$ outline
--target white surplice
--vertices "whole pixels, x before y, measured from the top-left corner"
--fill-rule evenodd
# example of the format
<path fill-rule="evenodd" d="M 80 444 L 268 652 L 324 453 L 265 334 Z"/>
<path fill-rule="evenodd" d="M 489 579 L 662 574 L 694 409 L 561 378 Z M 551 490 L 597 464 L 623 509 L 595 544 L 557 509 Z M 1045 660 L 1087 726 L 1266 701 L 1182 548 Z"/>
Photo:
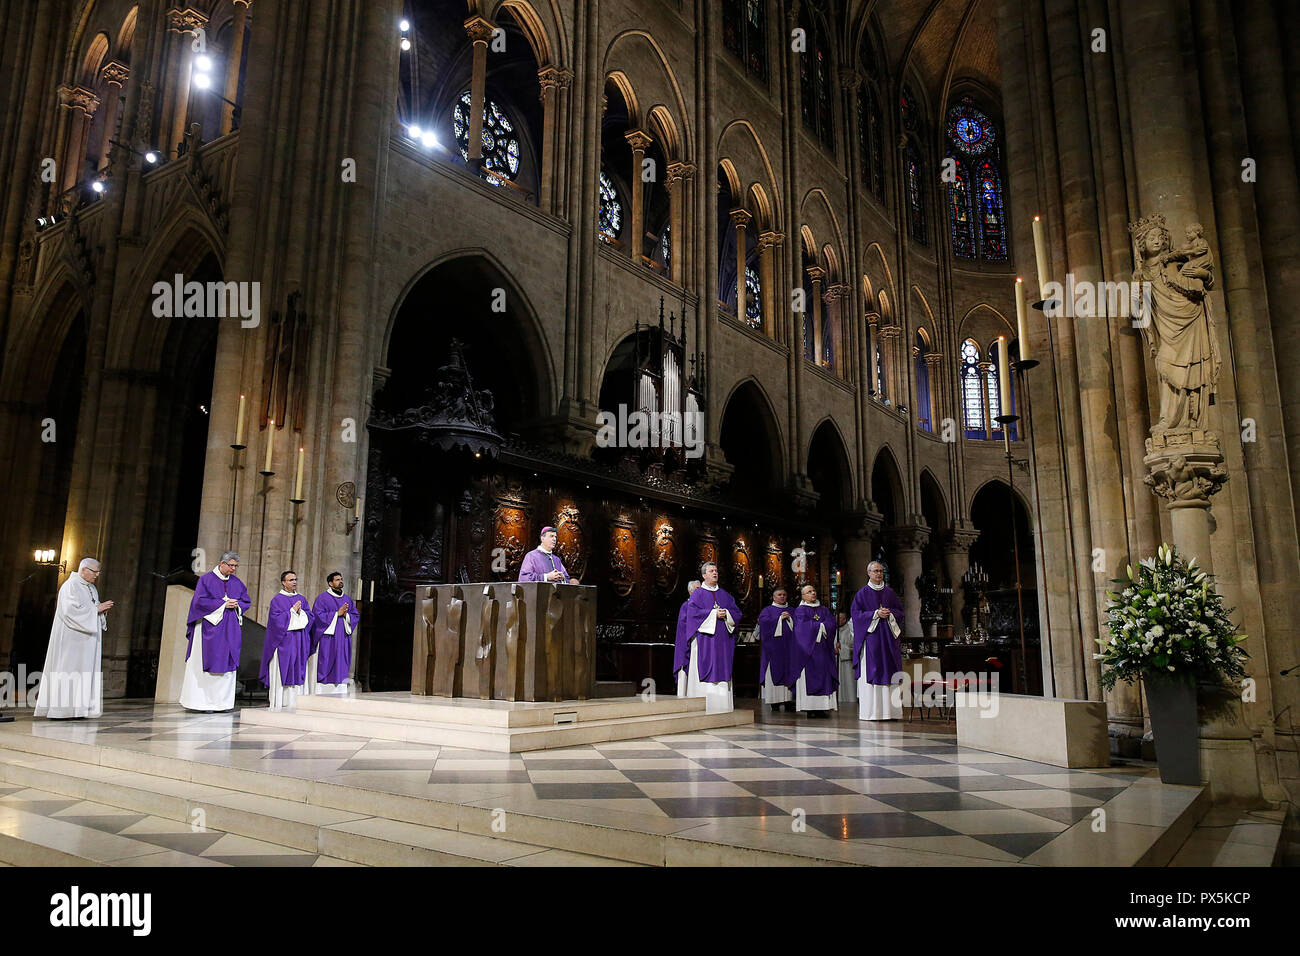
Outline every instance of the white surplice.
<path fill-rule="evenodd" d="M 268 666 L 268 687 L 269 709 L 273 711 L 292 708 L 295 704 L 297 696 L 303 692 L 303 685 L 283 685 L 278 659 L 279 648 L 273 654 Z M 311 618 L 304 609 L 291 610 L 287 631 L 291 633 L 302 630 L 308 626 Z M 296 592 L 288 592 L 281 589 L 279 594 L 291 596 Z"/>
<path fill-rule="evenodd" d="M 813 711 L 836 710 L 838 706 L 837 694 L 833 693 L 829 695 L 809 695 L 806 691 L 806 685 L 805 672 L 801 670 L 796 682 L 795 691 L 796 711 Z M 820 643 L 824 640 L 828 640 L 825 624 L 820 622 L 815 643 Z M 820 603 L 801 602 L 801 606 L 819 607 Z"/>
<path fill-rule="evenodd" d="M 772 705 L 790 702 L 793 698 L 791 690 L 786 685 L 776 685 L 772 682 L 771 673 L 770 662 L 763 675 L 763 702 Z M 786 621 L 779 617 L 773 637 L 782 637 Z M 791 626 L 790 636 L 786 640 L 793 640 L 793 630 Z M 773 604 L 777 607 L 788 607 Z"/>
<path fill-rule="evenodd" d="M 53 718 L 98 717 L 102 715 L 102 671 L 101 667 L 102 633 L 106 626 L 106 616 L 98 611 L 100 601 L 96 587 L 76 573 L 61 586 L 33 716 Z"/>
<path fill-rule="evenodd" d="M 236 670 L 217 674 L 209 673 L 203 670 L 202 621 L 195 622 L 189 655 L 187 660 L 178 702 L 187 709 L 197 711 L 225 711 L 233 708 L 236 690 Z M 203 618 L 214 626 L 219 624 L 226 610 L 224 603 Z M 224 582 L 230 577 L 214 569 L 213 573 Z M 236 606 L 240 621 L 242 628 L 242 610 Z"/>
<path fill-rule="evenodd" d="M 857 688 L 860 720 L 898 720 L 902 717 L 901 698 L 898 684 L 876 685 L 867 682 L 865 661 L 861 669 L 862 674 L 857 683 Z M 901 633 L 901 629 L 892 614 L 886 621 L 896 639 Z M 882 618 L 873 616 L 871 624 L 868 628 L 868 634 L 874 633 Z"/>
<path fill-rule="evenodd" d="M 852 618 L 837 630 L 837 638 L 840 644 L 839 663 L 839 688 L 838 695 L 840 703 L 854 703 L 857 699 L 857 682 L 853 674 L 852 655 L 854 635 Z"/>
<path fill-rule="evenodd" d="M 341 683 L 332 684 L 319 682 L 318 677 L 318 666 L 319 644 L 309 659 L 307 680 L 308 684 L 307 693 L 311 694 L 334 695 L 347 695 L 351 683 L 350 678 Z M 346 634 L 350 637 L 352 633 L 350 618 L 350 613 L 346 613 L 341 616 L 335 615 L 331 620 L 330 624 L 322 633 L 326 636 L 333 636 L 341 619 Z M 335 597 L 343 597 L 343 592 L 336 592 L 331 591 Z"/>
<path fill-rule="evenodd" d="M 678 672 L 677 697 L 704 697 L 706 702 L 706 713 L 730 712 L 735 708 L 731 681 L 719 682 L 707 682 L 700 680 L 697 643 L 693 634 L 690 640 L 690 654 L 688 667 Z M 698 628 L 698 632 L 711 635 L 715 633 L 717 613 L 710 613 Z M 726 627 L 730 633 L 735 631 L 735 623 L 729 612 L 724 609 Z M 699 585 L 706 590 L 717 591 L 717 586 Z"/>

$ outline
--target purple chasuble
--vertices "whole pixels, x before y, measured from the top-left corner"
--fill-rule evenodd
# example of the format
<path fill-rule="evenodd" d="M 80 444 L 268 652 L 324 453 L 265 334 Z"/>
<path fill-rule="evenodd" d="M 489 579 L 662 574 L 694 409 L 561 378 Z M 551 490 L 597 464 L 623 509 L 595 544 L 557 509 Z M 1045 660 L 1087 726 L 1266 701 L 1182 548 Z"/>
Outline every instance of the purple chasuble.
<path fill-rule="evenodd" d="M 344 619 L 350 623 L 352 635 L 357 632 L 359 613 L 354 600 L 345 593 L 339 596 L 327 590 L 317 596 L 312 609 L 312 649 L 318 649 L 317 679 L 322 683 L 333 684 L 346 683 L 349 677 L 352 651 L 352 636 L 344 626 Z M 337 616 L 338 609 L 346 603 L 348 607 L 347 613 L 341 618 Z M 332 621 L 336 621 L 333 635 L 324 633 Z"/>
<path fill-rule="evenodd" d="M 759 681 L 761 687 L 770 666 L 772 683 L 777 686 L 793 686 L 799 674 L 790 672 L 790 660 L 794 635 L 793 626 L 794 610 L 786 606 L 773 604 L 764 608 L 759 614 L 758 627 L 761 642 L 760 649 L 760 666 Z M 789 613 L 792 619 L 785 622 L 780 637 L 776 636 L 778 622 L 782 613 Z"/>
<path fill-rule="evenodd" d="M 861 588 L 852 602 L 851 615 L 854 627 L 854 644 L 852 657 L 855 677 L 862 677 L 864 672 L 869 685 L 891 685 L 894 676 L 902 670 L 900 644 L 886 618 L 880 618 L 873 632 L 867 633 L 877 609 L 883 605 L 891 611 L 901 630 L 904 622 L 904 611 L 901 600 L 893 589 L 886 585 L 879 592 L 868 585 Z"/>
<path fill-rule="evenodd" d="M 291 621 L 293 604 L 299 603 L 303 612 L 307 610 L 306 596 L 297 593 L 291 594 L 278 593 L 272 599 L 269 606 L 259 677 L 264 686 L 270 688 L 270 664 L 273 656 L 278 653 L 277 663 L 282 684 L 290 686 L 301 685 L 305 668 L 302 658 L 303 645 L 300 637 L 308 628 L 292 632 L 287 629 Z"/>
<path fill-rule="evenodd" d="M 792 654 L 791 669 L 796 680 L 801 672 L 805 679 L 805 692 L 811 696 L 826 696 L 836 692 L 838 688 L 838 659 L 835 650 L 835 618 L 830 609 L 822 605 L 801 604 L 794 611 L 794 632 L 796 649 Z M 817 639 L 822 627 L 827 628 L 819 643 Z"/>
<path fill-rule="evenodd" d="M 538 548 L 527 554 L 522 562 L 518 578 L 519 582 L 545 582 L 547 574 L 554 570 L 560 570 L 564 575 L 561 581 L 550 583 L 569 583 L 569 576 L 564 566 L 559 554 L 553 551 L 549 555 Z"/>
<path fill-rule="evenodd" d="M 734 626 L 738 626 L 743 617 L 731 594 L 720 588 L 710 590 L 701 585 L 691 594 L 680 613 L 673 669 L 675 673 L 690 666 L 690 642 L 693 637 L 698 645 L 698 660 L 699 678 L 702 682 L 715 683 L 731 681 L 735 642 L 735 637 L 727 628 L 725 617 L 716 621 L 714 635 L 699 633 L 699 628 L 710 615 L 716 615 L 717 607 L 729 611 Z"/>
<path fill-rule="evenodd" d="M 224 581 L 212 570 L 199 577 L 191 603 L 187 619 L 187 661 L 192 652 L 194 635 L 197 626 L 201 638 L 202 668 L 207 673 L 220 674 L 238 670 L 242 641 L 240 618 L 251 606 L 251 599 L 242 581 L 233 575 Z M 204 618 L 223 605 L 227 595 L 238 602 L 238 607 L 225 610 L 217 625 L 212 624 Z"/>

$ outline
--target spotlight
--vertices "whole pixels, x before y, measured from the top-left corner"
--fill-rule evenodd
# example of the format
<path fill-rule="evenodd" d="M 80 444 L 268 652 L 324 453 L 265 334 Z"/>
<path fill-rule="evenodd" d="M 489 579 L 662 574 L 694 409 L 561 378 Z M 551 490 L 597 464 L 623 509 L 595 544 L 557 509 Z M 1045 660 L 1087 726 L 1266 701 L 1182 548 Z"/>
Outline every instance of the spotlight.
<path fill-rule="evenodd" d="M 157 163 L 158 159 L 158 155 L 154 150 L 149 150 L 143 155 L 146 162 L 152 165 Z"/>
<path fill-rule="evenodd" d="M 411 138 L 417 141 L 421 139 L 422 131 L 420 127 L 416 124 L 412 124 L 409 128 L 409 134 Z"/>
<path fill-rule="evenodd" d="M 402 19 L 399 25 L 400 31 L 404 33 L 408 31 L 410 27 L 408 19 Z"/>
<path fill-rule="evenodd" d="M 206 73 L 195 73 L 193 79 L 194 84 L 197 88 L 205 90 L 211 88 L 211 77 Z"/>
<path fill-rule="evenodd" d="M 103 194 L 105 191 L 105 186 L 103 182 L 99 180 L 97 180 L 92 183 L 91 189 L 98 194 Z"/>
<path fill-rule="evenodd" d="M 431 148 L 437 145 L 437 140 L 433 131 L 425 131 L 421 137 L 421 141 L 426 148 Z"/>
<path fill-rule="evenodd" d="M 36 226 L 38 229 L 42 229 L 51 224 L 50 220 L 46 216 L 41 216 L 36 219 Z"/>
<path fill-rule="evenodd" d="M 411 47 L 411 43 L 409 39 L 403 36 L 400 42 L 400 46 L 403 51 L 409 51 Z"/>
<path fill-rule="evenodd" d="M 195 64 L 198 70 L 202 72 L 209 72 L 212 68 L 212 60 L 208 55 L 204 54 L 197 57 Z"/>

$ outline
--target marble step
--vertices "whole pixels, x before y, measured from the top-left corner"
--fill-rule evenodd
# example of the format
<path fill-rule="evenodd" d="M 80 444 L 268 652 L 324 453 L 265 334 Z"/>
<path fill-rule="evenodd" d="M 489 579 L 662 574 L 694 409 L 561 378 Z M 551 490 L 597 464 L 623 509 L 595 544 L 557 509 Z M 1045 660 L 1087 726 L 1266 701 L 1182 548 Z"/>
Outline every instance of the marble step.
<path fill-rule="evenodd" d="M 320 709 L 309 709 L 300 706 L 294 710 L 271 711 L 264 708 L 244 708 L 240 714 L 241 726 L 253 725 L 507 753 L 516 753 L 639 738 L 753 724 L 753 712 L 746 710 L 707 714 L 701 709 L 643 715 L 584 720 L 568 724 L 514 727 L 502 726 L 480 726 Z M 326 698 L 303 698 L 318 702 Z"/>
<path fill-rule="evenodd" d="M 412 720 L 445 725 L 464 725 L 475 728 L 552 728 L 592 722 L 642 717 L 705 713 L 704 698 L 657 697 L 650 701 L 636 696 L 576 701 L 550 702 L 456 699 L 398 693 L 375 693 L 350 696 L 311 695 L 298 697 L 295 712 L 351 715 Z"/>
<path fill-rule="evenodd" d="M 193 825 L 198 821 L 206 831 L 229 833 L 346 862 L 365 865 L 460 866 L 628 865 L 628 861 L 394 819 L 365 812 L 340 810 L 272 796 L 228 789 L 72 760 L 0 751 L 0 781 Z M 20 865 L 112 865 L 106 861 L 60 849 L 58 843 L 67 844 L 70 834 L 61 834 L 46 847 L 39 839 L 0 838 L 0 859 Z M 116 852 L 129 855 L 125 846 Z"/>

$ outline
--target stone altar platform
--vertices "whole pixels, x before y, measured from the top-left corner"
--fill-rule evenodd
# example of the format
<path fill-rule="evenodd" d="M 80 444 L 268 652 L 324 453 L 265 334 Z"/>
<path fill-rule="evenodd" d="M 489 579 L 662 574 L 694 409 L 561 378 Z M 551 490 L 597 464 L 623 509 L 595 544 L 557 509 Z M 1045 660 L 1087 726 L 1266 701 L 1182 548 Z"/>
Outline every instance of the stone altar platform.
<path fill-rule="evenodd" d="M 553 702 L 534 702 L 432 697 L 397 691 L 349 696 L 300 696 L 293 710 L 271 711 L 265 708 L 244 708 L 239 715 L 242 724 L 506 753 L 516 753 L 752 724 L 754 714 L 748 710 L 706 714 L 704 698 L 659 697 L 651 701 L 635 697 Z"/>
<path fill-rule="evenodd" d="M 956 695 L 957 740 L 959 745 L 1065 768 L 1093 768 L 1110 766 L 1110 757 L 1105 702 L 1022 695 L 959 691 Z"/>

